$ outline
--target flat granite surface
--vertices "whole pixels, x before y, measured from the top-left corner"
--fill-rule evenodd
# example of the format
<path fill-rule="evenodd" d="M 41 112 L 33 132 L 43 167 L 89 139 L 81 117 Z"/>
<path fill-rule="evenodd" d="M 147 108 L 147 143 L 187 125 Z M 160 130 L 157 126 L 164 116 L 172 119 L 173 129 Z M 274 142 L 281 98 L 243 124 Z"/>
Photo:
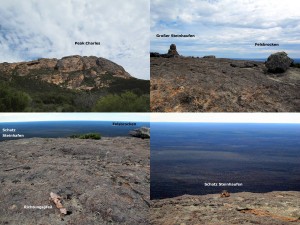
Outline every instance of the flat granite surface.
<path fill-rule="evenodd" d="M 150 90 L 151 94 L 151 102 L 150 106 L 152 112 L 300 112 L 300 68 L 290 67 L 285 73 L 279 74 L 273 74 L 268 72 L 263 62 L 259 62 L 242 60 L 236 60 L 217 58 L 197 58 L 185 57 L 173 58 L 151 57 L 151 86 Z"/>
<path fill-rule="evenodd" d="M 153 225 L 224 225 L 238 224 L 249 225 L 255 224 L 272 225 L 292 225 L 300 224 L 300 192 L 290 191 L 281 192 L 275 191 L 274 192 L 264 193 L 254 193 L 244 192 L 231 194 L 227 197 L 221 198 L 219 194 L 212 194 L 200 196 L 183 195 L 178 197 L 151 201 L 150 218 L 150 223 Z"/>
<path fill-rule="evenodd" d="M 0 158 L 0 224 L 45 225 L 67 224 L 71 225 L 116 224 L 148 224 L 150 200 L 149 202 L 150 178 L 149 162 L 150 158 L 149 139 L 142 139 L 130 137 L 109 137 L 98 140 L 88 140 L 64 138 L 31 138 L 0 142 L 1 153 Z M 62 196 L 62 204 L 68 210 L 68 215 L 62 215 L 50 199 L 50 191 Z M 24 206 L 52 206 L 52 209 L 24 209 Z"/>

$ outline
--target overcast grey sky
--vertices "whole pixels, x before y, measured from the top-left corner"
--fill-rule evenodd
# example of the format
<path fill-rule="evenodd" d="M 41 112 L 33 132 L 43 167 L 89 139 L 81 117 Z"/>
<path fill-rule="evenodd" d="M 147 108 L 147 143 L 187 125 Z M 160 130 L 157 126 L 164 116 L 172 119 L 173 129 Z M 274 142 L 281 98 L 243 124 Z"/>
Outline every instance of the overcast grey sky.
<path fill-rule="evenodd" d="M 103 57 L 113 61 L 119 64 L 132 75 L 139 78 L 146 79 L 150 78 L 149 67 L 149 23 L 150 4 L 149 0 L 51 0 L 47 1 L 33 0 L 19 1 L 21 0 L 0 0 L 0 62 L 10 62 L 25 61 L 40 58 L 59 58 L 69 55 L 78 55 Z M 75 46 L 74 41 L 83 41 L 100 42 L 101 46 Z"/>
<path fill-rule="evenodd" d="M 154 52 L 166 53 L 171 43 L 176 43 L 179 54 L 184 55 L 204 56 L 202 55 L 216 55 L 217 57 L 240 58 L 266 58 L 272 53 L 279 51 L 286 51 L 291 57 L 300 58 L 300 0 L 195 0 L 151 0 L 151 17 L 150 21 L 151 25 L 151 45 L 150 50 Z M 191 34 L 196 36 L 192 38 L 157 38 L 155 34 Z M 255 42 L 260 43 L 278 43 L 279 47 L 254 47 Z"/>

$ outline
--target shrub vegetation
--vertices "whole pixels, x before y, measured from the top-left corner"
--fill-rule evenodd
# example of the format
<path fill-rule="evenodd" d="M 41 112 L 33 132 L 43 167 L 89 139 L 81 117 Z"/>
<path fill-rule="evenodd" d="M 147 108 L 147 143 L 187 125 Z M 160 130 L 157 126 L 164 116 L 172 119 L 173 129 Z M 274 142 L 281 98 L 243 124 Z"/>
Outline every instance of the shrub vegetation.
<path fill-rule="evenodd" d="M 26 109 L 29 105 L 31 101 L 31 99 L 29 95 L 24 92 L 20 91 L 18 91 L 12 88 L 1 82 L 0 85 L 0 111 L 3 112 L 17 112 L 26 111 Z"/>
<path fill-rule="evenodd" d="M 97 133 L 88 133 L 86 134 L 77 134 L 69 136 L 72 138 L 87 139 L 92 139 L 97 140 L 101 139 L 101 134 Z"/>
<path fill-rule="evenodd" d="M 151 109 L 149 109 L 150 101 L 150 96 L 148 95 L 143 95 L 139 96 L 131 91 L 127 91 L 119 95 L 117 94 L 110 94 L 106 96 L 99 99 L 93 109 L 93 111 L 100 112 L 147 112 Z"/>
<path fill-rule="evenodd" d="M 74 112 L 89 112 L 93 111 L 108 112 L 124 112 L 128 111 L 145 112 L 149 111 L 149 91 L 150 81 L 133 78 L 125 79 L 115 77 L 111 74 L 104 74 L 101 80 L 110 84 L 106 87 L 96 88 L 89 91 L 85 90 L 68 89 L 65 83 L 58 85 L 52 84 L 41 80 L 42 74 L 50 74 L 54 71 L 42 70 L 32 70 L 27 76 L 19 76 L 16 70 L 9 74 L 0 73 L 0 112 Z M 85 77 L 83 85 L 94 86 L 96 81 L 89 77 Z M 103 98 L 102 107 L 97 103 Z M 123 102 L 118 106 L 120 98 Z M 108 107 L 110 103 L 114 107 Z M 111 103 L 107 102 L 110 100 L 114 101 Z"/>

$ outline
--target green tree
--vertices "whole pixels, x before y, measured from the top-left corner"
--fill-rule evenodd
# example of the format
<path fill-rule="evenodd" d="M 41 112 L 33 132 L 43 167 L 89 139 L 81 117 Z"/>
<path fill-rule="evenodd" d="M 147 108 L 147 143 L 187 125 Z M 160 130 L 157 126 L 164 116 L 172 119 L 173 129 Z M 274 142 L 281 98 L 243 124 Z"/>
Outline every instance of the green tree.
<path fill-rule="evenodd" d="M 0 111 L 3 112 L 20 112 L 25 111 L 25 109 L 29 106 L 31 99 L 29 95 L 27 93 L 15 90 L 12 88 L 3 83 L 0 83 Z"/>

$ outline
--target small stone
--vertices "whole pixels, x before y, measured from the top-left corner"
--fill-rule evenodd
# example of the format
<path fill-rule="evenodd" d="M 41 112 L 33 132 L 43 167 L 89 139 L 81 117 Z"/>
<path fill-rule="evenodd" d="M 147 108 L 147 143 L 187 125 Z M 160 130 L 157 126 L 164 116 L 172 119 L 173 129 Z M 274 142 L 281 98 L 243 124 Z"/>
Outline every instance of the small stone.
<path fill-rule="evenodd" d="M 10 205 L 9 209 L 12 210 L 16 209 L 17 207 L 15 204 L 11 206 Z"/>
<path fill-rule="evenodd" d="M 221 194 L 220 195 L 221 198 L 228 197 L 230 197 L 230 193 L 226 190 L 223 190 Z"/>

